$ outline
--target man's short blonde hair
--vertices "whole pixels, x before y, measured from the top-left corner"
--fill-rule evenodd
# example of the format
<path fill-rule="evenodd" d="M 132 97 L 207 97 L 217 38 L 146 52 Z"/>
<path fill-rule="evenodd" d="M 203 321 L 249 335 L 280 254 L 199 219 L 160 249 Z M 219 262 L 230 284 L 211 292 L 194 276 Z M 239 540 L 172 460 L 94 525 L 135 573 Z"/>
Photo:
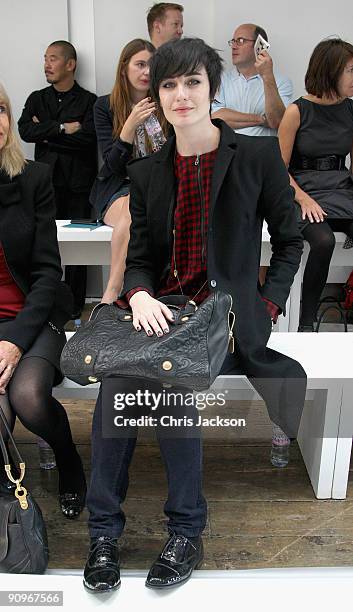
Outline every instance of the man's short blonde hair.
<path fill-rule="evenodd" d="M 174 3 L 165 3 L 161 2 L 163 3 L 158 3 L 153 5 L 149 10 L 147 14 L 147 21 L 148 31 L 151 38 L 153 30 L 153 25 L 156 20 L 163 22 L 166 17 L 166 12 L 169 10 L 175 10 L 183 12 L 184 8 L 182 5 Z"/>

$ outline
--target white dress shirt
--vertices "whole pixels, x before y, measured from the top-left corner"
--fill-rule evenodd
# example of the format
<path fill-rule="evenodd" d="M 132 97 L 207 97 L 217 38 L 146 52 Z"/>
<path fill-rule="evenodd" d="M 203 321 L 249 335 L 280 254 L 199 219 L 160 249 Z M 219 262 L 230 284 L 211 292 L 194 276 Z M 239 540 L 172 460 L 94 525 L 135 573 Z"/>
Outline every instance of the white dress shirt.
<path fill-rule="evenodd" d="M 223 73 L 220 89 L 216 95 L 216 99 L 212 105 L 212 113 L 224 108 L 234 110 L 245 113 L 257 114 L 261 115 L 265 113 L 265 101 L 263 80 L 260 75 L 255 75 L 247 79 L 234 67 L 230 71 Z M 280 96 L 286 108 L 293 101 L 293 86 L 291 80 L 278 74 L 275 74 L 275 79 Z M 256 126 L 235 129 L 235 131 L 245 135 L 258 136 L 276 136 L 278 130 L 260 125 Z"/>

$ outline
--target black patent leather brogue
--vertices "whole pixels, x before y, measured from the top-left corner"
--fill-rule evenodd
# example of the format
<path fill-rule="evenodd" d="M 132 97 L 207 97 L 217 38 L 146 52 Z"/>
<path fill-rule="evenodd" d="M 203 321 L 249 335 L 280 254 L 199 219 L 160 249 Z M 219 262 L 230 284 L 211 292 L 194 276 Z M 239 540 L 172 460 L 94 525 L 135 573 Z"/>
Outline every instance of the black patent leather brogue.
<path fill-rule="evenodd" d="M 190 577 L 193 570 L 198 568 L 201 564 L 203 559 L 203 546 L 201 537 L 189 539 L 182 535 L 172 534 L 168 540 L 160 554 L 152 566 L 147 577 L 145 585 L 150 588 L 154 588 L 159 589 L 175 587 L 187 581 Z"/>
<path fill-rule="evenodd" d="M 112 591 L 118 588 L 121 584 L 120 575 L 120 565 L 119 552 L 117 540 L 106 536 L 102 536 L 97 538 L 92 538 L 88 558 L 85 566 L 83 583 L 85 588 L 92 593 L 99 593 Z"/>

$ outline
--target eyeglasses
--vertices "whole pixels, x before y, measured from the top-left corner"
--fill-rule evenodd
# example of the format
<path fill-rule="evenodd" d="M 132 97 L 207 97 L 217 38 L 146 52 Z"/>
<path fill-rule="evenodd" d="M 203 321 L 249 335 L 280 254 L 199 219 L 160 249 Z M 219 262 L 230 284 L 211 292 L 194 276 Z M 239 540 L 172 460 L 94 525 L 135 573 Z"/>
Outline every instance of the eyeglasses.
<path fill-rule="evenodd" d="M 231 47 L 235 44 L 237 44 L 239 46 L 243 46 L 245 42 L 255 42 L 255 39 L 249 39 L 242 37 L 237 37 L 239 38 L 228 40 L 227 42 L 230 47 Z"/>

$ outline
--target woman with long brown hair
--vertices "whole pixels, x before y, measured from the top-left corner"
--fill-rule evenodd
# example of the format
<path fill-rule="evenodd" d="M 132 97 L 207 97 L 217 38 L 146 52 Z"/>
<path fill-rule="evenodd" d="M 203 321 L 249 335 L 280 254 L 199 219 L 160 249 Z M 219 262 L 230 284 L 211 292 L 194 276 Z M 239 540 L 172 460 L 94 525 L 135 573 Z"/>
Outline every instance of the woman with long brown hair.
<path fill-rule="evenodd" d="M 94 206 L 98 216 L 106 224 L 113 227 L 111 246 L 111 263 L 109 279 L 102 298 L 103 302 L 111 303 L 117 298 L 122 285 L 129 234 L 130 221 L 129 204 L 129 181 L 127 177 L 126 164 L 132 157 L 142 157 L 158 149 L 165 140 L 166 122 L 149 95 L 149 61 L 155 49 L 150 42 L 142 39 L 134 39 L 127 44 L 122 51 L 117 68 L 115 83 L 111 94 L 98 98 L 94 110 L 94 117 L 97 137 L 104 163 L 99 172 L 91 193 L 91 202 Z"/>

